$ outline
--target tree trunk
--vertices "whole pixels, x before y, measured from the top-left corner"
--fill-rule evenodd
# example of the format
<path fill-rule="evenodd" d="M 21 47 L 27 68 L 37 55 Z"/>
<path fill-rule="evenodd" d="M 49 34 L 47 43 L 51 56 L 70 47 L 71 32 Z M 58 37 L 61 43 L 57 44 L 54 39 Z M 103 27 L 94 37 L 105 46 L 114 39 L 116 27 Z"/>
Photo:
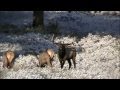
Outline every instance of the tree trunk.
<path fill-rule="evenodd" d="M 40 26 L 43 30 L 44 26 L 44 12 L 42 11 L 33 11 L 33 27 L 37 27 Z"/>

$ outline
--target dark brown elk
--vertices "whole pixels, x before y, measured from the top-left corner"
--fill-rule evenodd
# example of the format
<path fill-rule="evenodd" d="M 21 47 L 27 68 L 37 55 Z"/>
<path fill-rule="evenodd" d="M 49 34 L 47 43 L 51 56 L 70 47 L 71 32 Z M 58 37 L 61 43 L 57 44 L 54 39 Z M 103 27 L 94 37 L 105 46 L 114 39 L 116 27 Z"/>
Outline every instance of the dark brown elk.
<path fill-rule="evenodd" d="M 71 44 L 67 44 L 55 43 L 56 44 L 59 46 L 58 53 L 58 57 L 60 62 L 61 68 L 62 69 L 64 65 L 66 60 L 68 61 L 69 65 L 69 69 L 70 69 L 72 64 L 71 63 L 71 59 L 72 59 L 74 66 L 75 69 L 76 67 L 76 49 L 74 47 L 68 46 Z"/>
<path fill-rule="evenodd" d="M 55 54 L 55 53 L 52 49 L 48 49 L 45 51 L 40 53 L 37 57 L 39 62 L 39 66 L 42 67 L 44 67 L 47 63 L 48 66 L 52 67 L 52 64 L 53 58 Z"/>
<path fill-rule="evenodd" d="M 14 52 L 10 50 L 6 51 L 3 55 L 3 67 L 5 68 L 6 67 L 10 69 L 11 68 L 12 68 L 14 62 L 15 56 L 15 52 Z"/>

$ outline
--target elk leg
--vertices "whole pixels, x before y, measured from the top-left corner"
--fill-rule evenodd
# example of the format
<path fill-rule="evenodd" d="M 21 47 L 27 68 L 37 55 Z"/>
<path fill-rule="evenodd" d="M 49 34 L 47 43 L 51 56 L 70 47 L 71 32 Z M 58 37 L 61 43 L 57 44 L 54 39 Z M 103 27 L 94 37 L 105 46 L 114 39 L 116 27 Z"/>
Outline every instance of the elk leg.
<path fill-rule="evenodd" d="M 69 64 L 69 70 L 71 67 L 71 63 L 70 59 L 67 60 Z"/>
<path fill-rule="evenodd" d="M 75 58 L 72 59 L 74 66 L 75 69 L 76 67 L 76 65 Z"/>
<path fill-rule="evenodd" d="M 65 56 L 62 61 L 62 65 L 61 68 L 62 69 L 64 65 L 66 60 L 66 56 Z"/>
<path fill-rule="evenodd" d="M 62 67 L 62 60 L 60 58 L 59 62 L 60 60 L 61 69 Z"/>
<path fill-rule="evenodd" d="M 47 61 L 48 66 L 52 67 L 52 65 L 50 61 Z"/>
<path fill-rule="evenodd" d="M 9 67 L 8 66 L 9 69 L 13 67 L 13 63 L 9 63 L 8 65 Z"/>
<path fill-rule="evenodd" d="M 14 64 L 15 59 L 14 58 L 10 64 L 9 63 L 10 68 L 12 68 Z"/>
<path fill-rule="evenodd" d="M 37 67 L 42 67 L 43 66 L 41 62 L 39 60 L 39 66 Z"/>
<path fill-rule="evenodd" d="M 62 60 L 61 63 L 61 70 L 63 66 L 62 65 Z"/>
<path fill-rule="evenodd" d="M 51 66 L 53 67 L 52 61 L 50 61 Z"/>
<path fill-rule="evenodd" d="M 7 60 L 4 60 L 3 63 L 3 68 L 7 67 L 8 65 L 8 64 Z"/>
<path fill-rule="evenodd" d="M 3 63 L 3 68 L 7 67 L 8 65 L 8 63 L 6 62 Z"/>
<path fill-rule="evenodd" d="M 63 60 L 61 67 L 61 69 L 62 69 L 64 65 L 66 60 Z"/>
<path fill-rule="evenodd" d="M 40 68 L 41 66 L 41 68 L 45 67 L 45 64 L 41 64 Z"/>

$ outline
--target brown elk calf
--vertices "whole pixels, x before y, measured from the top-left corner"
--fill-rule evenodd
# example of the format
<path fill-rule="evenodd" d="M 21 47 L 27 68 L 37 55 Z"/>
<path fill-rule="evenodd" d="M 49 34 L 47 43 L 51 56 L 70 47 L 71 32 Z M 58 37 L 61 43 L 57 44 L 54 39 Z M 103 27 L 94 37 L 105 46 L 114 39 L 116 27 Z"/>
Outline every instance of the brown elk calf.
<path fill-rule="evenodd" d="M 13 51 L 10 50 L 6 51 L 3 55 L 3 67 L 5 68 L 6 67 L 10 69 L 11 67 L 12 69 L 14 59 L 15 57 L 15 53 Z"/>
<path fill-rule="evenodd" d="M 39 61 L 39 65 L 40 67 L 44 67 L 45 65 L 46 64 L 51 67 L 52 67 L 52 64 L 53 58 L 55 54 L 55 53 L 52 49 L 48 49 L 44 52 L 40 53 L 37 57 Z"/>
<path fill-rule="evenodd" d="M 73 47 L 67 46 L 71 44 L 66 44 L 56 43 L 59 47 L 58 53 L 58 57 L 61 65 L 61 69 L 62 69 L 64 65 L 66 60 L 68 61 L 69 65 L 69 69 L 70 69 L 72 64 L 71 63 L 71 59 L 72 59 L 74 66 L 75 69 L 76 67 L 76 49 Z"/>

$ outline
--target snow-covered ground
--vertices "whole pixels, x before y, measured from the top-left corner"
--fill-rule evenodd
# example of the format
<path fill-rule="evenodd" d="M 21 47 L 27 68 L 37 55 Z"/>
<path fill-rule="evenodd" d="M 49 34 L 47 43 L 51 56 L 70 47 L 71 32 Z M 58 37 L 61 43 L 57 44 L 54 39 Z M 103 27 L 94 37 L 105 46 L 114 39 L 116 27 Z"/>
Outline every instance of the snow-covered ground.
<path fill-rule="evenodd" d="M 75 46 L 77 50 L 77 55 L 76 59 L 77 65 L 76 63 L 77 67 L 75 70 L 73 67 L 69 70 L 68 69 L 68 63 L 66 62 L 64 67 L 63 70 L 60 68 L 60 64 L 56 53 L 55 60 L 53 63 L 54 67 L 53 68 L 47 67 L 43 68 L 37 67 L 38 62 L 32 51 L 39 53 L 39 51 L 43 51 L 47 48 L 52 48 L 57 54 L 58 47 L 54 44 L 51 42 L 52 35 L 45 35 L 37 33 L 29 33 L 22 35 L 11 35 L 0 33 L 0 58 L 2 59 L 2 53 L 10 48 L 9 45 L 10 43 L 13 47 L 12 50 L 16 52 L 17 56 L 15 60 L 14 67 L 10 70 L 2 68 L 2 60 L 0 62 L 0 78 L 3 79 L 120 79 L 120 39 L 110 35 L 120 35 L 120 17 L 118 16 L 109 16 L 97 15 L 93 16 L 88 14 L 75 12 L 70 13 L 64 12 L 56 12 L 58 13 L 52 12 L 45 12 L 45 25 L 46 25 L 50 22 L 56 23 L 54 22 L 58 22 L 59 29 L 63 34 L 67 33 L 68 34 L 82 35 L 82 38 L 66 36 L 56 37 L 55 42 L 65 41 L 63 42 L 68 43 L 74 42 Z M 27 17 L 26 18 L 26 14 L 24 19 L 22 19 L 22 17 L 20 22 L 18 18 L 12 17 L 14 18 L 13 23 L 18 25 L 23 24 L 23 20 L 27 18 L 27 23 L 32 21 L 31 16 Z M 107 35 L 104 35 L 100 36 L 99 33 L 103 32 L 101 33 L 107 33 Z M 32 16 L 32 12 L 27 12 L 28 15 L 28 13 Z M 5 19 L 9 21 L 11 20 L 7 19 Z"/>
<path fill-rule="evenodd" d="M 56 52 L 58 47 L 50 41 L 50 38 L 53 36 L 44 36 L 39 34 L 29 33 L 30 34 L 19 35 L 21 36 L 15 35 L 5 35 L 3 33 L 0 37 L 0 49 L 1 53 L 5 51 L 9 48 L 8 45 L 10 43 L 14 46 L 12 50 L 14 50 L 17 54 L 18 52 L 18 57 L 16 57 L 13 69 L 7 70 L 9 69 L 3 69 L 2 66 L 2 62 L 0 62 L 0 78 L 23 79 L 27 78 L 28 79 L 75 79 L 120 79 L 120 40 L 118 40 L 110 35 L 101 37 L 102 36 L 89 34 L 87 37 L 82 38 L 81 40 L 77 42 L 75 41 L 75 37 L 56 37 L 55 42 L 65 41 L 63 42 L 68 43 L 74 42 L 75 46 L 77 50 L 77 55 L 76 60 L 77 64 L 77 68 L 75 70 L 72 65 L 72 67 L 71 70 L 68 70 L 68 63 L 66 62 L 64 67 L 63 70 L 61 70 L 59 61 L 57 55 L 55 56 L 55 60 L 53 63 L 54 67 L 52 69 L 49 67 L 42 68 L 38 67 L 37 68 L 38 61 L 34 55 L 35 54 L 28 54 L 33 51 L 38 52 L 40 51 L 38 50 L 42 50 L 49 47 L 49 48 L 53 48 Z M 84 51 L 80 51 L 80 48 L 84 49 L 82 50 Z M 27 52 L 27 54 L 24 53 Z"/>

